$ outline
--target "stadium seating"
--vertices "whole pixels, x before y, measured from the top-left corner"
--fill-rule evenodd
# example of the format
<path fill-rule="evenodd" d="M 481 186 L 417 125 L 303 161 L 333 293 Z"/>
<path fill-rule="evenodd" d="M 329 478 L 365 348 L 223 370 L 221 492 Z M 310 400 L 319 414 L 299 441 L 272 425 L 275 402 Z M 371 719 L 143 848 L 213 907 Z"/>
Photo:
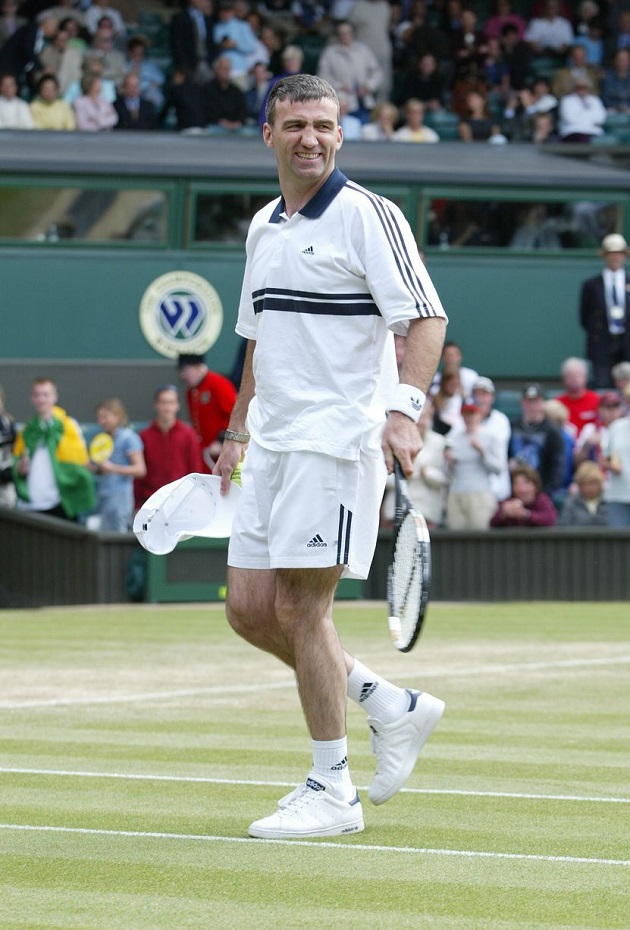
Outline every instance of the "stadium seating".
<path fill-rule="evenodd" d="M 436 111 L 427 111 L 424 118 L 424 123 L 429 127 L 434 129 L 440 137 L 440 141 L 450 141 L 459 139 L 459 127 L 460 119 L 456 114 L 446 110 L 440 110 Z"/>

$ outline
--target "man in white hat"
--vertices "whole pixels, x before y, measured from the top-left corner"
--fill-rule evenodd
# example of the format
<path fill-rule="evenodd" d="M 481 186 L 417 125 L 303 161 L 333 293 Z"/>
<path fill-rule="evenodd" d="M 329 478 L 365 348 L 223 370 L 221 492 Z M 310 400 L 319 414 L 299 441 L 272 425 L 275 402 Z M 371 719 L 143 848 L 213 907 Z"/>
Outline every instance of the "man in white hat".
<path fill-rule="evenodd" d="M 628 253 L 628 244 L 622 235 L 615 233 L 604 236 L 600 250 L 604 260 L 604 268 L 600 274 L 585 281 L 582 286 L 580 306 L 580 322 L 587 334 L 585 354 L 592 366 L 592 380 L 594 388 L 608 388 L 612 386 L 611 367 L 623 361 L 630 361 L 630 287 L 624 266 Z"/>

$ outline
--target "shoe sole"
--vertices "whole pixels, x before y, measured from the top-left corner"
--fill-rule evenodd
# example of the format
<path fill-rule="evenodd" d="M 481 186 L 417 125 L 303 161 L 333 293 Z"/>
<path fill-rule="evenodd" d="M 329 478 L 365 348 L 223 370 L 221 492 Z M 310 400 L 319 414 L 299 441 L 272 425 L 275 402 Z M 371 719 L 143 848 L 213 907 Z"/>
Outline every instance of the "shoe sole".
<path fill-rule="evenodd" d="M 249 836 L 256 838 L 269 839 L 297 839 L 327 837 L 357 833 L 364 831 L 364 824 L 363 817 L 354 821 L 344 824 L 316 830 L 308 830 L 301 832 L 291 832 L 279 830 L 270 830 L 263 828 L 257 828 L 254 823 L 249 827 L 248 832 Z"/>
<path fill-rule="evenodd" d="M 416 733 L 414 741 L 415 756 L 412 764 L 400 782 L 386 793 L 373 796 L 371 785 L 367 795 L 371 802 L 377 806 L 384 803 L 393 797 L 403 786 L 411 774 L 416 764 L 421 751 L 439 722 L 445 710 L 445 702 L 424 692 L 418 699 L 416 707 L 426 705 L 424 709 L 425 715 L 422 726 Z"/>

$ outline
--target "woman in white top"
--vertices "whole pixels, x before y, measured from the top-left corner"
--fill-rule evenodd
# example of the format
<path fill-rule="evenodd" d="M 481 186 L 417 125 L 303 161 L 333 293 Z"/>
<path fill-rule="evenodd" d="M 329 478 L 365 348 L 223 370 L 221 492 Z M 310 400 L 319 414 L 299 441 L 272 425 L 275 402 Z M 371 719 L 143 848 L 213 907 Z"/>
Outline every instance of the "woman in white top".
<path fill-rule="evenodd" d="M 15 77 L 10 74 L 4 74 L 0 83 L 0 129 L 34 129 L 34 124 L 29 105 L 17 95 L 17 83 Z"/>
<path fill-rule="evenodd" d="M 369 141 L 391 141 L 394 135 L 399 118 L 398 108 L 391 102 L 378 103 L 371 114 L 370 122 L 363 125 L 362 130 L 362 139 Z"/>

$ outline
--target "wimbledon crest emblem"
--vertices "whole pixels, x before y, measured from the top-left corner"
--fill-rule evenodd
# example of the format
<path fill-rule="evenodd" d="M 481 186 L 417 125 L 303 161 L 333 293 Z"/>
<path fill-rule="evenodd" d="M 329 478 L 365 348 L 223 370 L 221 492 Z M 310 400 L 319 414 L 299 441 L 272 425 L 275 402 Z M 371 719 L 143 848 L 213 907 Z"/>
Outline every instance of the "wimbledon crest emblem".
<path fill-rule="evenodd" d="M 161 355 L 173 359 L 183 353 L 202 354 L 215 343 L 221 331 L 223 322 L 223 310 L 220 298 L 212 285 L 199 275 L 186 271 L 175 271 L 160 276 L 149 285 L 140 302 L 139 319 L 142 332 L 149 345 Z"/>

